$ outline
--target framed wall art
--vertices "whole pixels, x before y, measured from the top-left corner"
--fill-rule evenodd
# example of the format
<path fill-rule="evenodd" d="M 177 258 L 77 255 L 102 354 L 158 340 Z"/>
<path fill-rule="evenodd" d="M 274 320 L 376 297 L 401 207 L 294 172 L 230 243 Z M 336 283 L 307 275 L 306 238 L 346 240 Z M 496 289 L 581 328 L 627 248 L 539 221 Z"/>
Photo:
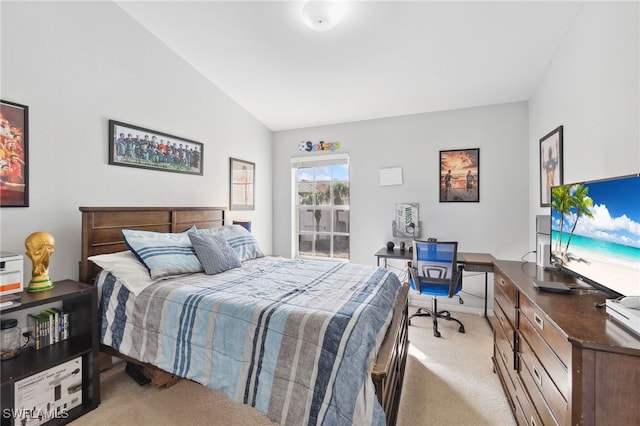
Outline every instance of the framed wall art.
<path fill-rule="evenodd" d="M 479 176 L 479 148 L 473 149 L 465 149 L 440 151 L 440 170 L 439 174 L 440 202 L 479 202 L 480 189 Z"/>
<path fill-rule="evenodd" d="M 29 207 L 29 170 L 28 147 L 28 107 L 1 99 L 0 104 L 0 207 Z"/>
<path fill-rule="evenodd" d="M 422 223 L 419 219 L 419 203 L 396 203 L 394 219 L 392 222 L 392 234 L 395 237 L 418 238 L 422 237 L 421 233 Z"/>
<path fill-rule="evenodd" d="M 203 144 L 187 139 L 125 123 L 109 120 L 109 164 L 122 166 L 198 175 L 203 175 Z"/>
<path fill-rule="evenodd" d="M 232 158 L 230 158 L 230 210 L 254 210 L 255 192 L 255 163 Z"/>
<path fill-rule="evenodd" d="M 563 160 L 562 156 L 563 132 L 563 126 L 559 126 L 540 139 L 540 207 L 550 206 L 551 198 L 551 187 L 563 184 Z"/>

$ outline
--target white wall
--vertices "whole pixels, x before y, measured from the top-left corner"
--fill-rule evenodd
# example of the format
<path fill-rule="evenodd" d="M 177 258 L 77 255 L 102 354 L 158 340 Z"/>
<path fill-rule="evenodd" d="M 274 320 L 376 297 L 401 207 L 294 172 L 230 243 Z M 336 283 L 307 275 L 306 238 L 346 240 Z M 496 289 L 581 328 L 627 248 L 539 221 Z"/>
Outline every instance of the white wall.
<path fill-rule="evenodd" d="M 256 162 L 257 182 L 256 212 L 231 212 L 230 217 L 253 220 L 253 231 L 265 251 L 270 251 L 272 242 L 271 149 L 271 132 L 150 34 L 112 2 L 2 2 L 1 98 L 29 106 L 30 208 L 0 208 L 2 251 L 24 253 L 24 240 L 32 231 L 45 230 L 53 234 L 56 240 L 56 248 L 50 266 L 51 279 L 77 278 L 80 253 L 81 206 L 131 205 L 228 206 L 229 156 Z M 204 177 L 108 165 L 108 119 L 114 119 L 204 143 Z M 31 278 L 31 262 L 25 257 L 26 280 Z"/>
<path fill-rule="evenodd" d="M 462 251 L 489 252 L 502 259 L 519 260 L 527 251 L 535 249 L 535 215 L 548 213 L 548 208 L 540 208 L 539 139 L 559 125 L 564 125 L 564 182 L 601 178 L 640 172 L 639 98 L 640 94 L 639 2 L 585 2 L 528 103 L 492 106 L 280 132 L 274 133 L 274 252 L 284 255 L 290 254 L 290 188 L 289 157 L 298 156 L 297 143 L 302 140 L 340 141 L 343 151 L 349 153 L 352 159 L 351 230 L 352 260 L 361 263 L 374 263 L 373 253 L 391 238 L 390 224 L 395 202 L 419 202 L 427 236 L 459 240 Z M 480 147 L 480 204 L 439 203 L 437 191 L 438 150 Z M 403 165 L 404 185 L 397 187 L 379 187 L 378 168 Z M 525 259 L 535 262 L 535 256 L 529 254 Z"/>
<path fill-rule="evenodd" d="M 524 102 L 436 113 L 422 114 L 296 130 L 275 132 L 273 148 L 274 244 L 274 253 L 288 257 L 291 252 L 291 157 L 322 155 L 322 153 L 303 153 L 297 148 L 300 141 L 340 141 L 340 152 L 349 154 L 351 175 L 350 209 L 351 237 L 351 262 L 375 265 L 374 253 L 390 240 L 401 241 L 392 236 L 391 223 L 394 218 L 395 204 L 401 202 L 418 202 L 424 230 L 423 236 L 458 241 L 460 251 L 493 253 L 498 258 L 519 259 L 531 248 L 527 247 L 528 185 L 526 177 L 528 148 L 527 106 Z M 439 203 L 439 150 L 480 148 L 480 203 Z M 402 165 L 404 181 L 402 185 L 380 187 L 379 182 L 379 169 Z M 477 293 L 483 293 L 484 277 L 479 282 L 465 281 L 465 289 Z M 467 306 L 480 306 L 483 300 L 465 297 Z"/>
<path fill-rule="evenodd" d="M 530 235 L 531 241 L 535 241 L 535 214 L 549 214 L 549 209 L 540 207 L 539 188 L 539 139 L 558 126 L 563 125 L 564 183 L 612 177 L 640 172 L 640 134 L 639 130 L 640 112 L 640 55 L 640 8 L 638 2 L 585 2 L 567 36 L 555 55 L 529 104 L 529 157 Z"/>
<path fill-rule="evenodd" d="M 423 236 L 459 240 L 460 250 L 488 252 L 504 258 L 520 258 L 526 250 L 526 232 L 528 188 L 523 171 L 527 169 L 528 135 L 526 102 L 436 113 L 424 114 L 278 132 L 274 132 L 274 252 L 287 257 L 291 252 L 291 205 L 290 158 L 324 154 L 300 152 L 297 145 L 301 141 L 340 141 L 339 153 L 348 153 L 350 157 L 351 181 L 351 261 L 359 263 L 375 263 L 374 253 L 388 241 L 393 239 L 391 228 L 396 202 L 418 202 L 424 230 Z M 439 150 L 480 148 L 480 203 L 439 203 Z M 379 186 L 379 168 L 402 166 L 404 183 L 397 186 Z"/>

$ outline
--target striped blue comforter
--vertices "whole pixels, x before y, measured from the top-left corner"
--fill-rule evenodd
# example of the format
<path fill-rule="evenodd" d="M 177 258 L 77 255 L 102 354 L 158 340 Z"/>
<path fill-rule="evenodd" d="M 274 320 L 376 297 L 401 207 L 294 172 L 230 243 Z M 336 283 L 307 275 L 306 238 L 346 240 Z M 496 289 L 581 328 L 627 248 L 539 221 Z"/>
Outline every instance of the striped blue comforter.
<path fill-rule="evenodd" d="M 391 318 L 393 305 L 400 286 L 397 276 L 385 269 L 371 266 L 327 261 L 313 261 L 265 257 L 242 263 L 243 267 L 210 276 L 199 273 L 150 285 L 136 297 L 107 272 L 102 271 L 96 280 L 101 287 L 101 341 L 122 353 L 223 392 L 233 401 L 251 405 L 276 422 L 289 425 L 385 425 L 384 413 L 377 400 L 370 374 L 379 347 Z"/>

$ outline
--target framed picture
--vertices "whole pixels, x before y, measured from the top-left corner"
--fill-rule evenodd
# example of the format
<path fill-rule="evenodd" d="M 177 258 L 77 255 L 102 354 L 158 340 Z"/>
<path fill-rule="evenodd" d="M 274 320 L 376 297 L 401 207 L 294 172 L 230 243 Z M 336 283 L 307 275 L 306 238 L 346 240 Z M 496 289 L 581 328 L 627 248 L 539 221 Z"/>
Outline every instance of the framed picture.
<path fill-rule="evenodd" d="M 117 121 L 109 120 L 109 164 L 123 166 L 198 175 L 203 175 L 203 144 L 191 140 Z"/>
<path fill-rule="evenodd" d="M 439 178 L 440 184 L 440 202 L 479 202 L 479 148 L 467 149 L 440 151 L 440 173 Z"/>
<path fill-rule="evenodd" d="M 28 106 L 1 100 L 0 105 L 0 207 L 29 207 L 29 171 L 28 148 Z"/>
<path fill-rule="evenodd" d="M 551 187 L 563 184 L 563 178 L 562 146 L 563 140 L 563 126 L 560 126 L 555 129 L 540 139 L 540 207 L 550 206 L 551 198 Z"/>
<path fill-rule="evenodd" d="M 254 163 L 233 158 L 230 158 L 230 210 L 254 210 L 255 190 L 255 165 Z"/>
<path fill-rule="evenodd" d="M 421 226 L 422 222 L 419 219 L 419 203 L 396 203 L 394 219 L 392 223 L 392 233 L 394 237 L 419 238 L 421 237 Z"/>

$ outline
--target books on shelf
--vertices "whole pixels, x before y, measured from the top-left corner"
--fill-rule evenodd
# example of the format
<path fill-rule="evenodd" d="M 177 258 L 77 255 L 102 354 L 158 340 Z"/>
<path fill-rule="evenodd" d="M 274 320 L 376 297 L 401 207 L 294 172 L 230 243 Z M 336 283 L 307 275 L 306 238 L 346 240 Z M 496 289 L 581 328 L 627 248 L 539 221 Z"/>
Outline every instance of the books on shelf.
<path fill-rule="evenodd" d="M 69 320 L 69 313 L 65 311 L 55 308 L 43 309 L 39 314 L 28 314 L 27 319 L 29 332 L 31 336 L 32 346 L 37 350 L 58 342 L 68 339 L 70 327 Z"/>

